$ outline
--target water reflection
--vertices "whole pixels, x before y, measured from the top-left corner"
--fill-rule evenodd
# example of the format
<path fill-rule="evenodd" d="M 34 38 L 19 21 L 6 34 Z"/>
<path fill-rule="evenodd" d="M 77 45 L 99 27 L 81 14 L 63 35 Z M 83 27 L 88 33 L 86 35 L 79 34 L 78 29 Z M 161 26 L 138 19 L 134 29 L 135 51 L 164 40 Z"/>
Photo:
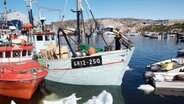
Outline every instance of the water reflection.
<path fill-rule="evenodd" d="M 11 104 L 12 99 L 16 104 L 33 104 L 31 100 L 21 99 L 20 99 L 9 97 L 4 96 L 0 95 L 0 104 Z"/>
<path fill-rule="evenodd" d="M 113 103 L 116 104 L 125 104 L 124 101 L 124 99 L 121 92 L 121 87 L 119 86 L 87 86 L 71 85 L 58 83 L 46 80 L 45 81 L 45 85 L 46 83 L 45 89 L 51 92 L 52 92 L 52 93 L 44 97 L 44 99 L 48 100 L 50 99 L 55 100 L 60 98 L 67 97 L 74 93 L 76 93 L 76 97 L 82 97 L 82 99 L 78 101 L 78 104 L 81 104 L 92 98 L 92 96 L 96 96 L 100 94 L 103 90 L 105 90 L 110 93 L 112 94 L 113 98 Z"/>
<path fill-rule="evenodd" d="M 154 92 L 154 94 L 161 96 L 184 96 L 184 89 L 163 89 L 159 88 L 161 89 L 156 88 Z"/>
<path fill-rule="evenodd" d="M 41 87 L 39 87 L 30 100 L 14 98 L 10 97 L 2 96 L 0 96 L 0 104 L 11 104 L 12 99 L 16 104 L 43 104 L 42 100 L 55 100 L 60 99 L 64 97 L 67 97 L 73 94 L 74 92 L 76 95 L 76 97 L 82 97 L 82 99 L 76 102 L 79 104 L 81 104 L 87 101 L 93 97 L 91 96 L 97 96 L 104 90 L 112 94 L 113 98 L 113 103 L 116 104 L 125 104 L 124 99 L 121 92 L 122 92 L 121 86 L 87 86 L 71 85 L 58 83 L 46 80 L 44 80 L 44 83 L 42 83 Z"/>

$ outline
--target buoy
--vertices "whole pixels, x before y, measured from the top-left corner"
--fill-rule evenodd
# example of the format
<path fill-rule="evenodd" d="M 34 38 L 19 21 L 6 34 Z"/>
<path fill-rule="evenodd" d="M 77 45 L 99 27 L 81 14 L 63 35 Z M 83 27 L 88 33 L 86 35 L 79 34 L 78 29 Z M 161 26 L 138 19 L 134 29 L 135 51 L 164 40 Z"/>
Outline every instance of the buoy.
<path fill-rule="evenodd" d="M 148 84 L 143 84 L 141 85 L 136 89 L 138 89 L 144 91 L 144 93 L 148 94 L 154 91 L 154 87 Z"/>
<path fill-rule="evenodd" d="M 146 73 L 145 71 L 144 77 L 147 78 L 152 78 L 154 76 L 153 72 L 149 71 L 147 71 Z"/>
<path fill-rule="evenodd" d="M 24 29 L 27 30 L 34 28 L 33 27 L 33 25 L 29 23 L 24 23 L 23 26 Z"/>
<path fill-rule="evenodd" d="M 88 54 L 91 55 L 96 53 L 96 49 L 92 47 L 91 46 L 88 50 Z"/>

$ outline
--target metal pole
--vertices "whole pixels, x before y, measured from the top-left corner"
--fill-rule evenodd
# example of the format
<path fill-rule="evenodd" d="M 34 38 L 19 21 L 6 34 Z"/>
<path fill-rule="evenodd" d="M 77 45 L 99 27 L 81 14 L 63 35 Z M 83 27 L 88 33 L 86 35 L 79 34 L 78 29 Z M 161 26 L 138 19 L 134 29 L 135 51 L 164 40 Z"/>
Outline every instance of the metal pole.
<path fill-rule="evenodd" d="M 77 6 L 77 12 L 76 10 L 77 14 L 77 32 L 76 30 L 78 37 L 78 46 L 80 43 L 80 0 L 76 0 L 76 5 L 77 3 L 76 8 Z"/>
<path fill-rule="evenodd" d="M 34 26 L 33 20 L 32 7 L 32 0 L 29 0 L 28 3 L 27 7 L 28 7 L 29 20 L 32 25 Z"/>
<path fill-rule="evenodd" d="M 77 56 L 72 48 L 70 43 L 67 38 L 67 36 L 63 29 L 61 28 L 59 28 L 58 31 L 58 37 L 59 51 L 59 55 L 61 55 L 61 53 L 60 46 L 61 48 L 60 43 L 60 38 L 59 34 L 61 31 L 63 35 L 71 51 L 73 55 L 72 57 L 76 57 Z M 60 58 L 61 58 L 61 57 L 60 56 Z"/>
<path fill-rule="evenodd" d="M 4 16 L 5 28 L 7 28 L 7 4 L 6 0 L 4 0 Z"/>

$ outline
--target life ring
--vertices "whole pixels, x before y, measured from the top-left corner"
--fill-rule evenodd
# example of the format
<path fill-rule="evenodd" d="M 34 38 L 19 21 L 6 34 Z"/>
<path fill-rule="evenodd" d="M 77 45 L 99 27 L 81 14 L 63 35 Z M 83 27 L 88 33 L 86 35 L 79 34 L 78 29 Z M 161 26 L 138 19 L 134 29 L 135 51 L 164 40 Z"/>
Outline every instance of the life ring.
<path fill-rule="evenodd" d="M 19 57 L 20 56 L 20 52 L 14 51 L 13 52 L 13 57 Z"/>

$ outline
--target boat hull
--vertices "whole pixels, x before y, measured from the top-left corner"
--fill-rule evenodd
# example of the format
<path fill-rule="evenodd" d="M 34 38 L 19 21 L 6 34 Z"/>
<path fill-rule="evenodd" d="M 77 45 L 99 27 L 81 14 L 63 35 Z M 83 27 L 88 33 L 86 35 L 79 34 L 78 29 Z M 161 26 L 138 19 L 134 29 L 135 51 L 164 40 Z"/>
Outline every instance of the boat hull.
<path fill-rule="evenodd" d="M 49 66 L 48 70 L 49 68 L 48 74 L 45 78 L 48 80 L 62 83 L 78 85 L 121 85 L 123 76 L 126 70 L 128 69 L 127 66 L 129 62 L 131 57 L 134 50 L 134 47 L 132 47 L 130 51 L 129 49 L 125 50 L 116 51 L 108 53 L 96 54 L 102 56 L 102 65 L 98 66 L 94 66 L 81 68 L 77 68 L 75 69 L 71 68 L 71 59 L 65 60 L 57 60 L 47 61 L 47 63 Z"/>
<path fill-rule="evenodd" d="M 13 97 L 17 98 L 30 99 L 31 97 L 34 93 L 41 82 L 42 82 L 43 78 L 37 78 L 39 79 L 28 80 L 22 81 L 24 80 L 18 81 L 1 81 L 0 84 L 0 94 L 6 96 Z"/>
<path fill-rule="evenodd" d="M 162 82 L 156 81 L 155 83 L 155 87 L 158 88 L 171 89 L 183 89 L 184 88 L 184 84 L 183 81 L 160 81 Z"/>
<path fill-rule="evenodd" d="M 32 60 L 28 60 L 28 61 L 19 62 L 1 63 L 0 64 L 1 68 L 0 69 L 0 94 L 6 96 L 13 97 L 17 98 L 30 99 L 33 94 L 46 75 L 47 75 L 48 71 L 45 66 L 39 66 L 41 65 L 37 62 Z"/>

